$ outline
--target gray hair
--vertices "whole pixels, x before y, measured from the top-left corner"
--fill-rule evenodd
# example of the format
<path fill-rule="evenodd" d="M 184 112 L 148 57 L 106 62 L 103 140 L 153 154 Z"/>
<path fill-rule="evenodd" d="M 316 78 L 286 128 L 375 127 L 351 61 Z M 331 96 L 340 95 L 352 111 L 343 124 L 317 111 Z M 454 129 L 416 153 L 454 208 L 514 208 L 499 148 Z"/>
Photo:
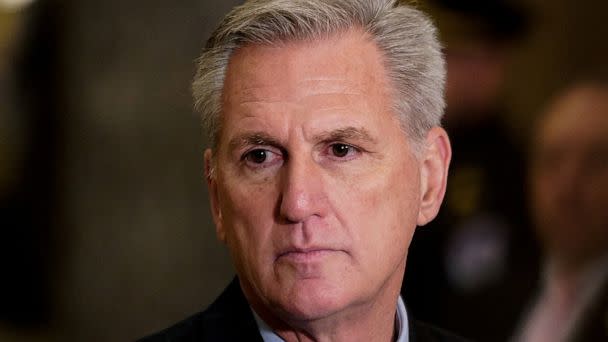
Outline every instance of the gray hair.
<path fill-rule="evenodd" d="M 407 5 L 400 4 L 395 0 L 250 0 L 234 9 L 225 17 L 209 40 L 198 62 L 198 69 L 192 85 L 196 110 L 202 114 L 203 127 L 210 142 L 216 147 L 221 123 L 223 84 L 230 57 L 238 48 L 251 44 L 271 45 L 283 42 L 318 39 L 354 28 L 363 29 L 377 45 L 383 55 L 388 77 L 394 88 L 395 101 L 393 108 L 398 117 L 405 132 L 416 142 L 421 142 L 429 128 L 440 125 L 445 105 L 444 95 L 445 69 L 444 61 L 434 25 L 422 12 Z"/>

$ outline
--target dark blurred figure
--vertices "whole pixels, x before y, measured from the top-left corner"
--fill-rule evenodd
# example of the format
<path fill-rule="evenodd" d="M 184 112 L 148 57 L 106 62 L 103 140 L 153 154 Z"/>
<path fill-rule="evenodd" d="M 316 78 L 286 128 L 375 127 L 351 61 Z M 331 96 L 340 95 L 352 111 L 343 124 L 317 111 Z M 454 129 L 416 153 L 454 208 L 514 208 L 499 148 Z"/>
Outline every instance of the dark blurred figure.
<path fill-rule="evenodd" d="M 541 289 L 529 312 L 525 316 L 515 341 L 528 342 L 563 341 L 608 341 L 608 83 L 585 82 L 575 85 L 558 96 L 541 118 L 532 141 L 530 174 L 532 207 L 536 231 L 542 243 L 544 254 L 544 269 Z"/>
<path fill-rule="evenodd" d="M 0 284 L 0 324 L 28 330 L 43 328 L 49 323 L 51 311 L 49 266 L 51 262 L 51 231 L 55 217 L 54 184 L 57 159 L 56 147 L 58 129 L 56 107 L 57 89 L 55 81 L 57 41 L 54 36 L 53 18 L 45 15 L 48 11 L 42 10 L 50 1 L 40 1 L 19 9 L 7 6 L 20 3 L 15 1 L 3 4 L 2 20 L 15 20 L 18 29 L 6 33 L 12 42 L 10 50 L 2 51 L 6 68 L 1 81 L 2 103 L 0 113 L 3 125 L 0 138 L 0 174 L 6 177 L 0 177 L 0 268 L 2 272 Z"/>
<path fill-rule="evenodd" d="M 528 299 L 530 283 L 537 278 L 538 249 L 527 227 L 523 155 L 522 150 L 509 133 L 506 121 L 506 113 L 501 104 L 501 97 L 513 49 L 529 29 L 529 18 L 523 9 L 508 1 L 438 0 L 430 2 L 431 13 L 434 13 L 444 40 L 448 74 L 447 89 L 447 108 L 445 125 L 453 144 L 453 161 L 449 171 L 452 183 L 448 185 L 446 200 L 437 220 L 427 227 L 419 228 L 410 249 L 403 292 L 408 306 L 413 315 L 455 331 L 466 337 L 483 341 L 504 341 L 511 335 L 521 311 Z"/>

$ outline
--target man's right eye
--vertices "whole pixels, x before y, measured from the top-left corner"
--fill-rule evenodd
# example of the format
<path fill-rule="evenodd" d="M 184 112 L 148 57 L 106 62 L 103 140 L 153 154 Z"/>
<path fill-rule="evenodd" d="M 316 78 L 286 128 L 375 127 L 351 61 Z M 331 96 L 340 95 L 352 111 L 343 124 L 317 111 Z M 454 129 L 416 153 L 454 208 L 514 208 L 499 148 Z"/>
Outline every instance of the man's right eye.
<path fill-rule="evenodd" d="M 252 163 L 260 164 L 266 161 L 267 157 L 268 151 L 261 149 L 257 149 L 247 153 L 245 157 L 247 161 L 254 162 Z"/>
<path fill-rule="evenodd" d="M 269 166 L 280 160 L 282 158 L 280 154 L 266 149 L 254 149 L 249 151 L 243 155 L 243 160 L 250 165 L 257 167 L 264 167 Z"/>

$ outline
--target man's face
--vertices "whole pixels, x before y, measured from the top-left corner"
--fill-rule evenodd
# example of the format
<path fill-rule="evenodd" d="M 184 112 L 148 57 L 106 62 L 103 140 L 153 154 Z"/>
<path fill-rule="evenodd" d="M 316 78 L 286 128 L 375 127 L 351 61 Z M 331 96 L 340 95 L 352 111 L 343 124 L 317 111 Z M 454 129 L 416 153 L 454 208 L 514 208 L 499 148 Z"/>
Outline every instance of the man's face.
<path fill-rule="evenodd" d="M 540 127 L 537 144 L 532 162 L 532 183 L 534 212 L 539 235 L 550 253 L 562 258 L 567 258 L 574 262 L 608 250 L 608 184 L 608 93 L 605 89 L 581 88 L 573 91 L 554 105 Z"/>
<path fill-rule="evenodd" d="M 214 217 L 218 236 L 229 248 L 247 298 L 256 309 L 268 308 L 276 315 L 295 320 L 311 320 L 368 304 L 389 293 L 396 297 L 402 280 L 408 246 L 417 223 L 425 224 L 437 209 L 423 200 L 429 186 L 428 174 L 433 172 L 433 164 L 424 157 L 416 158 L 412 152 L 412 143 L 407 139 L 390 107 L 391 99 L 387 78 L 376 46 L 357 32 L 349 33 L 319 41 L 287 43 L 276 47 L 253 45 L 238 50 L 231 59 L 225 80 L 222 125 L 217 151 L 206 151 L 206 163 L 216 168 L 209 181 Z M 439 140 L 447 144 L 447 139 L 440 130 Z"/>

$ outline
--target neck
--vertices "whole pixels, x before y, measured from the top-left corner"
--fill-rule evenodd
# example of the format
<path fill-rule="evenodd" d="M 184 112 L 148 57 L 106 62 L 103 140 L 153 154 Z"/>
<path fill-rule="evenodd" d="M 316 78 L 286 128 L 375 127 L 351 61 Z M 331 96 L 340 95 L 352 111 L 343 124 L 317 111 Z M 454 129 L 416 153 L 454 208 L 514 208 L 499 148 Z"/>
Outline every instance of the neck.
<path fill-rule="evenodd" d="M 588 282 L 587 278 L 591 269 L 596 262 L 600 260 L 600 258 L 586 259 L 575 262 L 572 260 L 561 260 L 557 258 L 553 258 L 550 262 L 550 277 L 546 280 L 549 280 L 549 285 L 555 289 L 560 289 L 560 291 L 568 291 L 574 293 L 579 292 L 584 285 Z"/>
<path fill-rule="evenodd" d="M 574 257 L 573 256 L 557 255 L 553 255 L 550 260 L 553 268 L 554 276 L 559 279 L 566 281 L 572 281 L 579 277 L 582 272 L 583 272 L 597 261 L 601 259 L 605 253 L 588 253 Z"/>

